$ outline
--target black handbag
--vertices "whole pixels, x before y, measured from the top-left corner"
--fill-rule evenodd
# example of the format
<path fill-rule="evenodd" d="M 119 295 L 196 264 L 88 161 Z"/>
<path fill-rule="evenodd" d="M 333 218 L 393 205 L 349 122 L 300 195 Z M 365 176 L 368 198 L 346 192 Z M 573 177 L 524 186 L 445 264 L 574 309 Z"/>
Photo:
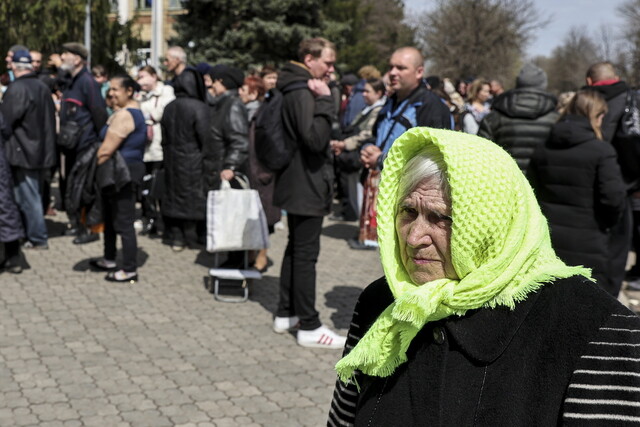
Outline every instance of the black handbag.
<path fill-rule="evenodd" d="M 71 120 L 68 121 L 60 127 L 60 131 L 57 137 L 57 145 L 62 148 L 68 150 L 73 150 L 77 147 L 84 132 L 88 126 L 82 127 L 75 121 Z M 92 125 L 91 121 L 88 125 Z"/>

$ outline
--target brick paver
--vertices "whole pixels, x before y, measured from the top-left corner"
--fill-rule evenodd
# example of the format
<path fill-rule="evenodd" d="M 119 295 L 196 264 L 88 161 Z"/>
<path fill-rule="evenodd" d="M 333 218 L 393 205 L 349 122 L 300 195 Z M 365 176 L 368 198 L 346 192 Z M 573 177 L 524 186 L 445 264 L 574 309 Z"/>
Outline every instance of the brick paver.
<path fill-rule="evenodd" d="M 88 260 L 101 255 L 102 242 L 73 246 L 71 237 L 51 237 L 50 250 L 26 253 L 32 268 L 19 275 L 0 274 L 0 426 L 317 426 L 324 425 L 335 378 L 333 367 L 341 351 L 299 348 L 293 335 L 272 333 L 272 315 L 277 303 L 279 266 L 286 241 L 286 230 L 274 233 L 269 256 L 275 262 L 262 280 L 251 284 L 250 302 L 239 304 L 217 302 L 204 287 L 212 255 L 190 249 L 176 254 L 157 240 L 139 237 L 140 281 L 136 284 L 112 284 L 103 280 L 104 274 L 90 271 Z M 345 334 L 355 301 L 362 288 L 382 274 L 376 251 L 351 251 L 344 240 L 357 232 L 355 224 L 325 221 L 318 270 L 317 304 L 323 323 Z M 60 230 L 64 216 L 59 215 L 49 222 L 50 230 Z"/>

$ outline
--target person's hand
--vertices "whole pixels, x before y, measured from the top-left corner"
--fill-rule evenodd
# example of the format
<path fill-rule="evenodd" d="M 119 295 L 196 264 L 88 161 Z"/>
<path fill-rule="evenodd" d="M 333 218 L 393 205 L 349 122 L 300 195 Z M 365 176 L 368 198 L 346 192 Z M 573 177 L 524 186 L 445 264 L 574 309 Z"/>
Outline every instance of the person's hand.
<path fill-rule="evenodd" d="M 372 144 L 364 147 L 360 152 L 360 159 L 362 164 L 367 168 L 371 169 L 375 167 L 382 152 L 380 148 Z"/>
<path fill-rule="evenodd" d="M 229 169 L 223 169 L 220 174 L 220 178 L 223 180 L 229 181 L 233 179 L 235 175 L 233 170 Z"/>
<path fill-rule="evenodd" d="M 308 82 L 308 86 L 314 96 L 330 96 L 331 92 L 328 85 L 320 79 L 309 79 Z"/>
<path fill-rule="evenodd" d="M 330 143 L 331 149 L 334 155 L 338 156 L 343 152 L 345 148 L 345 144 L 343 141 L 335 140 L 331 140 Z"/>

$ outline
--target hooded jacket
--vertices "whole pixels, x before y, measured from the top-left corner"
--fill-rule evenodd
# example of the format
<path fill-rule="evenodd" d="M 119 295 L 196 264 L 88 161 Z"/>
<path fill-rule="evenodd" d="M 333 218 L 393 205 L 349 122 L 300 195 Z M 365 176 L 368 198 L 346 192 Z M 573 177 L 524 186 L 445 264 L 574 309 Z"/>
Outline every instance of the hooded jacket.
<path fill-rule="evenodd" d="M 171 218 L 197 220 L 206 219 L 206 196 L 205 175 L 213 172 L 203 169 L 203 150 L 211 144 L 211 133 L 208 107 L 205 102 L 206 92 L 202 78 L 195 69 L 187 68 L 175 79 L 174 88 L 176 99 L 166 106 L 161 122 L 162 132 L 162 141 L 166 189 L 162 201 L 163 214 Z"/>
<path fill-rule="evenodd" d="M 527 174 L 550 225 L 552 242 L 559 256 L 569 264 L 582 265 L 593 269 L 594 276 L 603 286 L 607 286 L 609 276 L 608 231 L 619 219 L 625 207 L 625 188 L 619 167 L 616 161 L 616 152 L 610 143 L 597 139 L 586 117 L 569 115 L 565 117 L 553 127 L 549 141 L 538 149 L 532 158 Z"/>
<path fill-rule="evenodd" d="M 496 98 L 492 105 L 492 111 L 481 121 L 478 135 L 491 140 L 502 147 L 513 156 L 522 171 L 526 171 L 530 159 L 537 147 L 546 141 L 553 125 L 557 120 L 559 116 L 555 110 L 558 100 L 552 95 L 542 90 L 534 88 L 520 88 L 508 91 Z"/>
<path fill-rule="evenodd" d="M 331 135 L 332 118 L 335 114 L 332 96 L 314 96 L 310 90 L 302 89 L 288 92 L 283 96 L 282 115 L 284 132 L 287 144 L 297 147 L 289 165 L 279 172 L 276 178 L 274 197 L 274 204 L 293 214 L 309 216 L 324 216 L 330 212 L 334 179 L 332 159 L 329 143 Z M 278 77 L 277 87 L 280 89 L 294 82 L 307 81 L 313 77 L 302 63 L 290 62 L 284 66 Z"/>
<path fill-rule="evenodd" d="M 42 169 L 51 167 L 56 164 L 56 129 L 55 108 L 49 88 L 37 78 L 36 74 L 31 73 L 16 79 L 8 88 L 4 96 L 0 109 L 4 115 L 5 125 L 4 130 L 6 159 L 12 166 L 27 169 Z"/>

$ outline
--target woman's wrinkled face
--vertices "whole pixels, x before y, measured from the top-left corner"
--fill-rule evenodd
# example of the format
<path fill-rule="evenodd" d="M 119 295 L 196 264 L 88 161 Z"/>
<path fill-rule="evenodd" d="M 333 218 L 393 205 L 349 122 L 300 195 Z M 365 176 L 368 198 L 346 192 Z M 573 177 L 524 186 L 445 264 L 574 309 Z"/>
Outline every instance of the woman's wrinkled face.
<path fill-rule="evenodd" d="M 450 244 L 452 219 L 451 220 L 451 203 L 445 200 L 444 195 L 438 184 L 433 180 L 422 180 L 405 199 L 400 202 L 396 219 L 396 228 L 403 265 L 415 284 L 420 285 L 435 280 L 445 278 L 458 279 L 452 264 Z"/>

